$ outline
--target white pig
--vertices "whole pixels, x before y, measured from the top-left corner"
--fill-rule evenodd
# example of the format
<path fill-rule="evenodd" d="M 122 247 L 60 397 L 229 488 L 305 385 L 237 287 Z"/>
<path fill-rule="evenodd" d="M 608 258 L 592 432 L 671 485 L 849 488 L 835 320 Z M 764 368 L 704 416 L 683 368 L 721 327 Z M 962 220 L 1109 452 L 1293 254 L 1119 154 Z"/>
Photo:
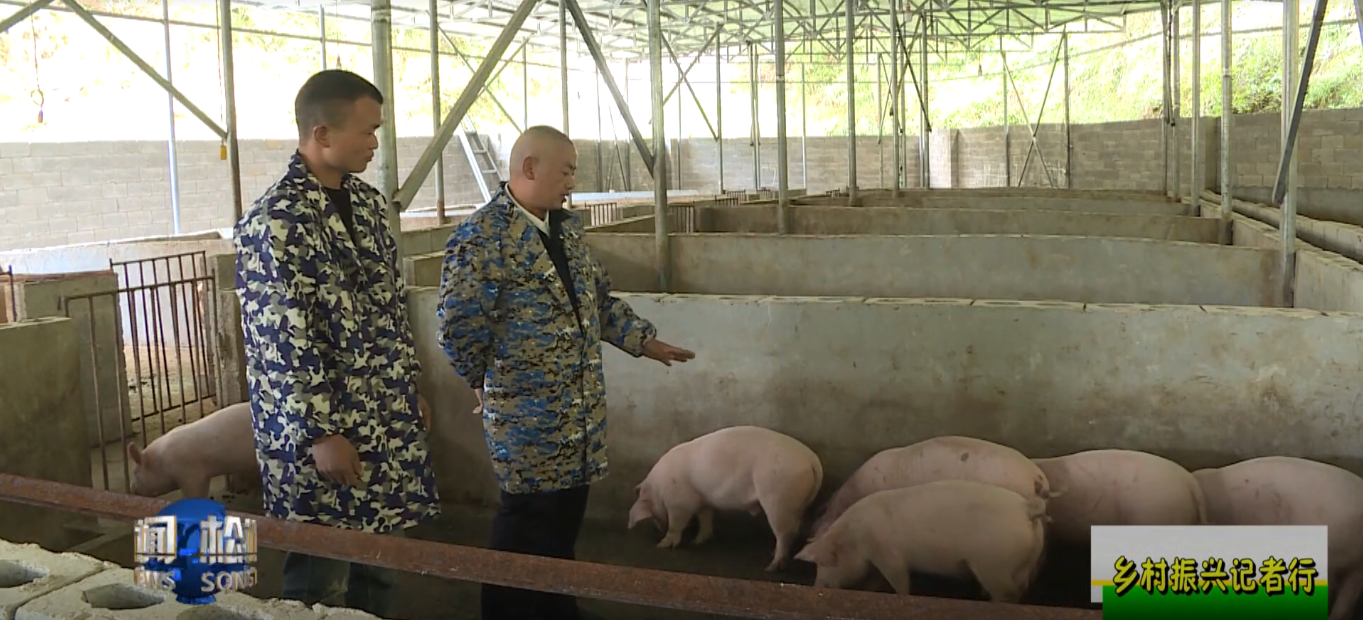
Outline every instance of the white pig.
<path fill-rule="evenodd" d="M 637 498 L 629 513 L 629 528 L 648 518 L 667 533 L 657 547 L 670 548 L 679 545 L 682 533 L 695 515 L 699 520 L 699 531 L 693 544 L 702 544 L 712 537 L 714 510 L 747 511 L 755 517 L 764 513 L 776 539 L 774 558 L 765 570 L 774 571 L 783 568 L 799 533 L 804 514 L 822 486 L 823 468 L 816 454 L 801 442 L 781 433 L 755 426 L 736 426 L 718 430 L 675 446 L 662 456 L 642 483 L 636 486 Z"/>
<path fill-rule="evenodd" d="M 865 579 L 869 568 L 877 569 L 899 595 L 910 593 L 909 572 L 914 571 L 961 579 L 975 578 L 994 602 L 1018 602 L 1026 592 L 1038 570 L 1045 546 L 1046 501 L 1034 495 L 1026 497 L 1003 487 L 969 480 L 945 480 L 872 493 L 852 505 L 819 537 L 804 547 L 794 558 L 816 564 L 815 587 L 847 589 Z"/>
<path fill-rule="evenodd" d="M 155 497 L 177 490 L 186 498 L 208 498 L 211 479 L 226 474 L 233 486 L 239 488 L 252 486 L 252 480 L 258 485 L 259 475 L 250 403 L 240 403 L 217 410 L 196 421 L 174 428 L 141 449 L 133 442 L 127 443 L 127 455 L 133 464 L 131 486 L 132 493 L 142 496 Z"/>
<path fill-rule="evenodd" d="M 1041 469 L 1024 455 L 1013 448 L 975 438 L 960 436 L 940 436 L 904 447 L 884 450 L 873 456 L 857 469 L 828 502 L 813 526 L 810 541 L 822 534 L 842 513 L 859 500 L 875 492 L 944 480 L 971 480 L 1005 488 L 1025 497 L 1037 496 L 1045 500 L 1052 496 L 1052 486 Z"/>
<path fill-rule="evenodd" d="M 1328 525 L 1329 593 L 1334 600 L 1329 615 L 1329 620 L 1342 620 L 1353 616 L 1353 609 L 1363 588 L 1363 478 L 1336 466 L 1300 458 L 1271 456 L 1251 459 L 1223 467 L 1198 470 L 1193 472 L 1205 495 L 1209 523 L 1219 525 Z"/>
<path fill-rule="evenodd" d="M 1052 531 L 1056 538 L 1074 543 L 1089 543 L 1091 539 L 1090 527 L 1096 525 L 1200 525 L 1206 523 L 1206 510 L 1201 489 L 1193 475 L 1177 463 L 1156 455 L 1132 450 L 1103 449 L 1080 452 L 1059 457 L 1032 459 L 1044 473 L 1052 486 L 1066 490 L 1064 495 L 1050 499 L 1047 511 L 1052 520 Z"/>

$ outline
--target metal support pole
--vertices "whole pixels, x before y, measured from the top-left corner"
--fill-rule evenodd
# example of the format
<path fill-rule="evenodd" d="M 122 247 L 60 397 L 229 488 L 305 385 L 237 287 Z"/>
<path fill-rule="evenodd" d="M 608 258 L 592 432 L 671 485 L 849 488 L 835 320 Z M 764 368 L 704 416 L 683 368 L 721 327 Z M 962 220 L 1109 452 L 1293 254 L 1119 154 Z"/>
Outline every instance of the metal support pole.
<path fill-rule="evenodd" d="M 761 138 L 759 116 L 758 69 L 755 42 L 748 42 L 749 52 L 751 117 L 750 130 L 752 143 L 753 171 L 753 188 L 755 192 L 761 190 L 761 171 L 760 142 Z"/>
<path fill-rule="evenodd" d="M 678 132 L 676 138 L 675 160 L 674 165 L 676 177 L 676 186 L 679 190 L 683 189 L 682 145 L 683 135 L 683 98 L 678 95 L 677 102 L 677 126 Z M 685 81 L 685 76 L 679 77 L 679 82 Z"/>
<path fill-rule="evenodd" d="M 901 190 L 902 147 L 901 134 L 903 121 L 900 107 L 902 86 L 901 81 L 899 53 L 901 33 L 900 28 L 899 1 L 895 0 L 892 4 L 893 8 L 891 15 L 891 59 L 890 78 L 893 140 L 894 158 L 893 156 L 894 176 L 892 187 L 892 198 L 899 198 Z"/>
<path fill-rule="evenodd" d="M 1011 161 L 1011 122 L 1008 112 L 1009 87 L 1007 71 L 1002 74 L 1003 90 L 1004 144 L 1005 187 L 1012 187 Z M 1004 66 L 1007 66 L 1006 59 L 1006 52 L 1003 46 L 1003 37 L 1000 35 L 1000 53 Z"/>
<path fill-rule="evenodd" d="M 167 91 L 168 135 L 168 155 L 170 190 L 173 226 L 173 232 L 178 235 L 182 232 L 180 199 L 178 172 L 178 149 L 176 135 L 175 106 L 175 97 Z M 173 84 L 172 67 L 172 59 L 171 32 L 168 0 L 161 0 L 162 20 L 164 39 L 165 61 L 164 65 L 167 82 Z"/>
<path fill-rule="evenodd" d="M 220 44 L 224 93 L 224 137 L 226 141 L 232 204 L 235 222 L 240 220 L 243 214 L 243 205 L 241 189 L 239 146 L 237 132 L 234 61 L 233 52 L 233 30 L 230 0 L 218 0 Z"/>
<path fill-rule="evenodd" d="M 1181 65 L 1180 56 L 1181 46 L 1179 16 L 1180 9 L 1179 0 L 1175 0 L 1171 16 L 1171 40 L 1172 64 L 1171 69 L 1172 107 L 1171 133 L 1172 180 L 1173 196 L 1175 200 L 1182 200 L 1181 175 L 1181 148 L 1178 141 L 1178 127 L 1181 117 L 1180 69 Z"/>
<path fill-rule="evenodd" d="M 778 195 L 777 216 L 778 234 L 786 234 L 788 230 L 789 202 L 789 178 L 787 144 L 786 72 L 785 52 L 784 9 L 784 0 L 773 0 L 774 26 L 773 40 L 775 60 L 777 135 L 777 156 Z"/>
<path fill-rule="evenodd" d="M 625 191 L 633 191 L 632 180 L 632 156 L 627 146 L 624 150 L 623 175 L 623 180 Z M 624 80 L 626 88 L 625 95 L 626 106 L 627 104 L 628 94 L 628 90 L 630 82 L 629 75 L 630 62 L 625 62 L 623 67 L 624 71 Z M 645 159 L 644 162 L 651 176 L 653 172 L 651 159 Z M 600 69 L 598 65 L 598 77 L 600 77 Z M 615 146 L 613 141 L 613 151 L 615 151 Z"/>
<path fill-rule="evenodd" d="M 35 1 L 20 8 L 19 10 L 0 21 L 0 34 L 4 33 L 5 31 L 51 4 L 55 0 L 35 0 Z"/>
<path fill-rule="evenodd" d="M 1176 196 L 1177 188 L 1171 188 L 1170 181 L 1170 149 L 1172 142 L 1171 134 L 1173 126 L 1171 82 L 1171 57 L 1169 7 L 1161 2 L 1160 16 L 1162 37 L 1161 41 L 1162 77 L 1162 114 L 1161 141 L 1163 172 L 1161 184 L 1162 191 L 1169 199 Z"/>
<path fill-rule="evenodd" d="M 565 134 L 569 133 L 570 126 L 569 111 L 570 105 L 568 59 L 567 22 L 567 15 L 566 6 L 560 2 L 559 9 L 560 77 L 560 83 L 563 130 Z"/>
<path fill-rule="evenodd" d="M 1282 154 L 1274 186 L 1273 203 L 1281 202 L 1288 191 L 1296 189 L 1296 182 L 1291 183 L 1290 189 L 1286 183 L 1290 167 L 1295 175 L 1296 142 L 1305 98 L 1309 90 L 1309 84 L 1328 0 L 1316 0 L 1306 46 L 1306 54 L 1301 64 L 1296 84 L 1290 98 L 1285 98 L 1284 115 L 1290 110 L 1290 116 L 1286 116 L 1286 123 Z M 1295 4 L 1295 0 L 1288 0 Z"/>
<path fill-rule="evenodd" d="M 670 293 L 670 269 L 671 263 L 667 193 L 666 152 L 662 74 L 662 40 L 660 0 L 647 0 L 647 16 L 649 35 L 649 53 L 652 108 L 653 152 L 657 155 L 653 158 L 655 242 L 655 253 L 658 271 L 659 292 Z"/>
<path fill-rule="evenodd" d="M 801 75 L 800 79 L 801 93 L 801 100 L 802 128 L 801 139 L 802 161 L 802 173 L 803 185 L 807 194 L 809 189 L 808 162 L 807 150 L 808 142 L 807 115 L 807 97 L 805 63 L 801 63 Z"/>
<path fill-rule="evenodd" d="M 856 0 L 845 0 L 845 45 L 847 92 L 848 176 L 848 206 L 854 206 L 858 203 L 857 156 L 857 141 L 855 103 L 856 85 L 854 59 L 856 4 Z"/>
<path fill-rule="evenodd" d="M 655 154 L 650 152 L 642 135 L 629 109 L 628 102 L 616 84 L 604 54 L 581 9 L 576 0 L 559 0 L 566 4 L 574 22 L 606 83 L 615 101 L 620 113 L 630 132 L 632 138 L 649 172 L 653 175 Z M 628 64 L 626 64 L 626 82 L 628 82 Z M 664 157 L 667 151 L 662 151 L 657 157 Z M 522 0 L 531 3 L 535 0 Z M 516 30 L 521 26 L 517 22 Z"/>
<path fill-rule="evenodd" d="M 603 154 L 604 146 L 604 137 L 600 83 L 599 70 L 594 74 L 595 96 L 594 101 L 597 113 L 596 165 L 597 175 L 597 192 L 606 192 L 606 172 L 604 168 L 604 158 Z"/>
<path fill-rule="evenodd" d="M 929 76 L 927 51 L 928 31 L 928 25 L 926 14 L 920 13 L 920 20 L 922 27 L 922 35 L 920 39 L 920 66 L 922 75 L 920 93 L 920 164 L 921 188 L 931 188 L 930 145 L 930 129 L 928 111 L 929 92 L 928 88 Z"/>
<path fill-rule="evenodd" d="M 564 134 L 571 136 L 570 129 L 570 105 L 568 57 L 567 22 L 567 13 L 565 4 L 560 1 L 559 6 L 560 82 L 563 131 Z M 568 209 L 573 207 L 573 199 L 571 193 L 567 200 Z"/>
<path fill-rule="evenodd" d="M 378 131 L 379 148 L 375 156 L 380 194 L 391 201 L 398 187 L 396 124 L 394 111 L 396 97 L 392 72 L 392 9 L 391 0 L 370 0 L 372 59 L 374 81 L 384 97 L 382 123 Z M 395 238 L 399 238 L 401 210 L 390 204 L 389 227 Z"/>
<path fill-rule="evenodd" d="M 431 71 L 432 120 L 433 136 L 439 129 L 441 114 L 441 98 L 439 54 L 439 36 L 440 32 L 438 7 L 437 0 L 428 0 L 429 28 L 429 39 Z M 437 160 L 435 168 L 436 192 L 436 211 L 438 225 L 446 225 L 446 195 L 443 154 Z"/>
<path fill-rule="evenodd" d="M 1070 68 L 1069 57 L 1068 32 L 1064 32 L 1063 36 L 1064 56 L 1064 100 L 1065 164 L 1065 185 L 1067 189 L 1072 188 L 1072 149 L 1070 103 Z"/>
<path fill-rule="evenodd" d="M 1283 148 L 1280 168 L 1274 191 L 1274 202 L 1280 202 L 1280 255 L 1279 276 L 1282 286 L 1282 302 L 1284 307 L 1293 307 L 1295 303 L 1295 224 L 1297 193 L 1297 159 L 1295 150 L 1291 148 L 1295 139 L 1291 121 L 1297 97 L 1295 91 L 1299 33 L 1298 22 L 1299 0 L 1285 0 L 1283 4 L 1282 63 L 1282 98 L 1281 131 Z M 1318 10 L 1324 3 L 1318 0 Z"/>
<path fill-rule="evenodd" d="M 883 138 L 885 117 L 884 110 L 883 86 L 884 78 L 883 55 L 878 53 L 874 55 L 876 60 L 876 90 L 877 136 L 878 174 L 879 188 L 885 187 Z"/>
<path fill-rule="evenodd" d="M 1201 70 L 1200 60 L 1201 56 L 1201 13 L 1200 0 L 1190 0 L 1192 13 L 1192 34 L 1190 42 L 1191 62 L 1190 148 L 1192 168 L 1190 172 L 1190 203 L 1193 216 L 1200 216 L 1201 194 L 1205 186 L 1205 173 L 1202 150 L 1203 146 L 1201 136 L 1201 84 L 1200 80 Z"/>
<path fill-rule="evenodd" d="M 716 134 L 718 169 L 718 193 L 722 195 L 724 191 L 725 178 L 723 148 L 723 120 L 722 111 L 723 89 L 722 52 L 722 34 L 723 24 L 716 26 L 715 47 L 715 60 L 716 72 L 715 77 L 716 99 Z"/>
<path fill-rule="evenodd" d="M 1232 9 L 1231 0 L 1221 0 L 1222 106 L 1220 128 L 1220 158 L 1221 196 L 1219 238 L 1219 244 L 1228 245 L 1233 244 L 1233 186 L 1231 162 L 1231 137 L 1233 112 L 1232 89 Z"/>
<path fill-rule="evenodd" d="M 327 43 L 328 39 L 326 25 L 326 11 L 323 5 L 318 6 L 319 41 L 321 52 L 321 70 L 326 70 L 328 66 L 327 49 Z"/>
<path fill-rule="evenodd" d="M 510 17 L 502 32 L 489 49 L 480 65 L 462 91 L 434 137 L 427 145 L 393 200 L 399 209 L 407 209 L 446 145 L 481 92 L 487 80 L 529 14 L 537 4 L 537 0 L 522 0 L 521 4 Z"/>
<path fill-rule="evenodd" d="M 529 103 L 528 80 L 528 55 L 527 46 L 521 48 L 522 79 L 523 93 L 522 91 L 523 105 L 523 126 L 529 129 Z"/>

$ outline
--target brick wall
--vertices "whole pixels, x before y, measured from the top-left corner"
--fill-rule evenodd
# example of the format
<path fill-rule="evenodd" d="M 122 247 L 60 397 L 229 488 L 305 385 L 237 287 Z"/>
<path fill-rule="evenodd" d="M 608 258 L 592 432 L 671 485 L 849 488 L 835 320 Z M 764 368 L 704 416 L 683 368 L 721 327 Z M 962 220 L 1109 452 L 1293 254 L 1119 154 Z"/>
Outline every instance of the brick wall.
<path fill-rule="evenodd" d="M 791 188 L 808 188 L 812 194 L 847 186 L 847 137 L 811 137 L 803 149 L 799 136 L 793 136 L 787 141 L 788 183 Z M 624 191 L 626 187 L 622 166 L 628 166 L 630 178 L 628 188 L 632 191 L 647 191 L 653 188 L 652 179 L 636 147 L 629 141 L 608 141 L 601 144 L 602 166 L 607 173 L 597 176 L 597 142 L 585 140 L 576 140 L 580 160 L 576 186 L 582 191 Z M 690 139 L 683 141 L 679 157 L 676 139 L 668 141 L 670 159 L 669 188 L 678 189 L 676 162 L 680 161 L 681 188 L 715 192 L 719 191 L 719 169 L 718 146 L 714 140 Z M 859 136 L 857 140 L 858 185 L 864 188 L 881 187 L 882 169 L 886 188 L 893 183 L 893 138 L 887 135 L 879 145 L 875 136 Z M 753 189 L 753 150 L 748 139 L 726 139 L 723 146 L 724 166 L 724 189 Z M 759 162 L 760 186 L 769 190 L 777 187 L 777 144 L 775 138 L 762 138 Z M 910 180 L 906 187 L 917 187 L 917 137 L 913 135 L 906 158 Z M 807 153 L 809 177 L 806 183 L 804 159 Z"/>
<path fill-rule="evenodd" d="M 138 142 L 0 144 L 0 250 L 172 233 L 166 150 L 164 141 Z M 1363 186 L 1363 109 L 1306 111 L 1299 134 L 1300 214 L 1363 225 L 1363 210 L 1356 207 Z M 1074 188 L 1113 189 L 1159 189 L 1161 185 L 1160 122 L 1144 121 L 1071 126 Z M 1005 179 L 1002 127 L 934 131 L 930 141 L 933 187 L 1000 187 Z M 179 175 L 183 230 L 189 232 L 232 225 L 226 162 L 219 159 L 217 142 L 181 142 Z M 1232 134 L 1236 194 L 1262 201 L 1272 187 L 1280 145 L 1278 114 L 1236 116 Z M 819 193 L 847 185 L 846 137 L 810 137 L 806 182 L 799 136 L 788 141 L 789 186 Z M 632 191 L 650 191 L 652 180 L 631 141 L 603 143 L 603 176 L 596 166 L 597 144 L 579 139 L 579 191 L 624 190 L 620 162 L 629 165 Z M 241 142 L 242 198 L 249 203 L 278 178 L 293 146 L 291 140 L 254 140 Z M 718 192 L 719 173 L 714 140 L 684 140 L 678 158 L 676 140 L 668 142 L 672 160 L 680 165 L 683 189 Z M 886 187 L 893 182 L 893 138 L 858 137 L 858 185 L 864 189 L 880 186 L 883 166 Z M 451 206 L 482 201 L 458 141 L 453 139 L 445 151 L 447 204 Z M 724 189 L 752 189 L 752 150 L 746 137 L 724 140 Z M 1065 174 L 1063 126 L 1041 125 L 1037 140 L 1056 184 L 1063 187 Z M 1219 118 L 1203 120 L 1207 187 L 1219 188 Z M 1012 177 L 1016 186 L 1031 142 L 1027 126 L 1014 126 L 1011 133 Z M 761 186 L 776 188 L 775 138 L 761 139 Z M 399 140 L 399 172 L 404 177 L 428 140 L 415 137 Z M 1179 130 L 1181 188 L 1188 188 L 1191 161 L 1187 119 Z M 918 136 L 905 136 L 908 187 L 918 186 Z M 1022 185 L 1048 185 L 1039 154 L 1033 152 Z M 428 177 L 414 204 L 419 208 L 434 204 L 434 177 Z M 504 136 L 493 147 L 504 154 L 509 146 Z M 360 175 L 373 183 L 374 168 Z"/>
<path fill-rule="evenodd" d="M 0 145 L 0 250 L 91 242 L 173 233 L 173 222 L 167 148 L 164 140 L 72 143 L 8 143 Z M 227 161 L 220 159 L 218 142 L 186 141 L 178 143 L 178 178 L 182 232 L 230 227 L 233 223 Z M 239 144 L 243 208 L 279 179 L 296 143 L 284 140 L 243 140 Z M 449 205 L 481 202 L 481 197 L 459 142 L 453 139 L 445 150 L 446 198 Z M 399 179 L 404 178 L 428 141 L 422 137 L 399 140 Z M 431 206 L 435 199 L 435 182 L 433 174 L 425 182 L 414 204 Z M 372 166 L 361 177 L 376 184 L 376 167 Z"/>

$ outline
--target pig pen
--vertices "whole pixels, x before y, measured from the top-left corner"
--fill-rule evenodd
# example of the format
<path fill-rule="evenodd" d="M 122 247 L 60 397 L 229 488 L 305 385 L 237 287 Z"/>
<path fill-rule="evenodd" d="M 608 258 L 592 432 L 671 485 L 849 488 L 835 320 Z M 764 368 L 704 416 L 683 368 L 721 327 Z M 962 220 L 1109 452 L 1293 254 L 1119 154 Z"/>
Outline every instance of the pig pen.
<path fill-rule="evenodd" d="M 663 339 L 698 352 L 697 360 L 670 368 L 605 347 L 612 475 L 595 487 L 578 549 L 581 560 L 750 579 L 812 584 L 812 568 L 797 561 L 781 575 L 763 573 L 774 543 L 764 521 L 743 515 L 721 515 L 712 542 L 670 550 L 653 548 L 662 535 L 647 524 L 631 532 L 624 527 L 634 488 L 665 449 L 720 427 L 755 423 L 792 435 L 818 452 L 826 472 L 821 502 L 866 459 L 880 450 L 947 434 L 964 434 L 1009 445 L 1038 458 L 1093 448 L 1120 447 L 1160 454 L 1191 468 L 1220 465 L 1265 454 L 1293 454 L 1359 469 L 1363 455 L 1343 439 L 1358 431 L 1349 384 L 1363 365 L 1363 352 L 1350 344 L 1363 330 L 1363 315 L 1308 305 L 1314 297 L 1297 294 L 1297 308 L 1281 308 L 1274 247 L 1241 242 L 1251 222 L 1236 218 L 1237 247 L 1217 246 L 1203 225 L 1201 238 L 1175 241 L 1127 232 L 1147 225 L 1142 218 L 1177 217 L 1176 226 L 1198 231 L 1183 213 L 1112 211 L 1104 234 L 1078 235 L 1083 229 L 1046 229 L 1047 234 L 777 235 L 765 234 L 677 234 L 672 237 L 674 294 L 657 294 L 652 234 L 588 232 L 588 240 L 611 272 L 617 294 L 658 325 Z M 450 368 L 436 341 L 440 250 L 408 255 L 409 304 L 425 374 L 420 388 L 436 410 L 433 450 L 446 515 L 414 535 L 455 544 L 485 546 L 497 496 L 473 394 Z M 477 618 L 478 586 L 403 574 L 401 587 L 426 594 L 400 602 L 396 616 L 411 618 Z M 1041 605 L 1088 606 L 1087 551 L 1061 547 L 1053 554 L 1027 601 Z M 585 600 L 582 606 L 610 618 L 695 618 L 699 615 Z M 979 598 L 974 585 L 919 578 L 915 593 Z M 280 555 L 265 552 L 258 597 L 278 594 Z M 1066 226 L 1088 212 L 1013 209 Z M 239 334 L 239 318 L 225 310 L 218 332 Z M 219 278 L 221 308 L 237 304 L 229 282 Z M 228 498 L 237 507 L 258 511 L 258 498 Z M 1340 268 L 1336 282 L 1363 275 Z M 240 356 L 238 339 L 224 353 Z"/>
<path fill-rule="evenodd" d="M 669 368 L 606 348 L 611 476 L 595 487 L 578 552 L 582 560 L 752 579 L 812 583 L 812 569 L 800 562 L 778 576 L 763 573 L 774 543 L 764 521 L 741 515 L 720 516 L 712 542 L 665 551 L 652 548 L 662 535 L 647 524 L 632 532 L 624 527 L 634 488 L 661 454 L 677 443 L 725 426 L 754 423 L 792 435 L 814 448 L 826 467 L 822 501 L 873 453 L 936 436 L 960 433 L 1009 445 L 1037 458 L 1108 446 L 1141 450 L 1170 458 L 1189 468 L 1216 466 L 1271 453 L 1305 456 L 1359 470 L 1363 454 L 1343 439 L 1358 431 L 1350 380 L 1363 366 L 1363 352 L 1351 344 L 1363 331 L 1363 315 L 1304 305 L 1313 298 L 1297 295 L 1298 308 L 1281 308 L 1274 248 L 1142 238 L 1113 226 L 1111 235 L 861 235 L 679 234 L 672 237 L 674 289 L 696 292 L 665 295 L 647 292 L 655 285 L 652 235 L 589 232 L 588 241 L 610 271 L 618 295 L 659 326 L 662 339 L 697 351 L 697 360 Z M 459 544 L 484 545 L 497 496 L 473 394 L 451 370 L 436 342 L 439 268 L 443 252 L 409 257 L 410 306 L 425 374 L 421 388 L 437 411 L 433 451 L 447 515 L 419 535 Z M 1087 549 L 1056 547 L 1028 603 L 1088 607 Z M 689 618 L 698 616 L 588 601 L 583 606 L 611 618 Z M 477 586 L 445 583 L 432 595 L 475 618 Z M 915 592 L 962 597 L 980 597 L 974 585 L 919 578 Z M 1061 223 L 1084 214 L 1034 212 Z"/>

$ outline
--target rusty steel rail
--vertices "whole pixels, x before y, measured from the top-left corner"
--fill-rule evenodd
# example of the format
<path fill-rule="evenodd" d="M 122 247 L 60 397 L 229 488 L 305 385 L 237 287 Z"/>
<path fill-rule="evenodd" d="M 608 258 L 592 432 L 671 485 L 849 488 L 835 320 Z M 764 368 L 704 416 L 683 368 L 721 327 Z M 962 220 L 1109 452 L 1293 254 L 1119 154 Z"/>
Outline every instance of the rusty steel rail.
<path fill-rule="evenodd" d="M 717 577 L 517 554 L 406 538 L 383 536 L 232 512 L 258 521 L 259 544 L 269 548 L 367 564 L 426 575 L 661 608 L 765 620 L 923 620 L 956 619 L 983 620 L 1101 620 L 1101 611 L 1074 608 L 1033 606 L 882 593 L 820 589 L 799 585 Z M 0 500 L 105 518 L 131 520 L 155 514 L 170 502 L 0 473 Z"/>

